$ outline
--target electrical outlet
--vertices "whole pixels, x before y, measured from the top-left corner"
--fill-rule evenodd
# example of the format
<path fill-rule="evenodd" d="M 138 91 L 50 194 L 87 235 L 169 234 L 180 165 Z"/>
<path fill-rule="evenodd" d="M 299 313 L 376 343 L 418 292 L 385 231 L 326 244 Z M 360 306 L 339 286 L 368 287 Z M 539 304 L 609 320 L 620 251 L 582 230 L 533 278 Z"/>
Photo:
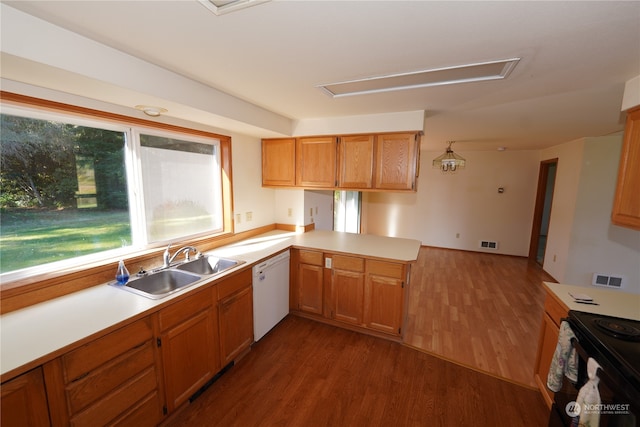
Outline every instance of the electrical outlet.
<path fill-rule="evenodd" d="M 330 269 L 332 268 L 332 258 L 327 258 L 329 257 L 325 258 L 325 268 Z"/>
<path fill-rule="evenodd" d="M 245 220 L 248 222 L 252 221 L 252 212 L 246 212 L 245 215 Z"/>
<path fill-rule="evenodd" d="M 236 223 L 240 224 L 241 222 L 241 214 L 236 214 Z"/>
<path fill-rule="evenodd" d="M 292 208 L 288 208 L 288 217 L 292 217 Z"/>

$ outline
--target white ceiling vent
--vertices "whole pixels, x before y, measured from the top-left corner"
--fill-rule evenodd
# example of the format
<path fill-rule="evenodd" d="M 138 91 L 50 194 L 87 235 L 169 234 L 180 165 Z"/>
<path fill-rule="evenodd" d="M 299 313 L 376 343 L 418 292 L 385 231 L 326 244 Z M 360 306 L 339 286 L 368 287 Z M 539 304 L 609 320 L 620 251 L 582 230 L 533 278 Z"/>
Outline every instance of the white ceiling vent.
<path fill-rule="evenodd" d="M 478 63 L 404 73 L 373 77 L 336 83 L 318 85 L 319 88 L 334 98 L 348 96 L 420 88 L 444 85 L 502 79 L 506 78 L 519 62 L 520 58 L 512 58 L 510 59 Z"/>
<path fill-rule="evenodd" d="M 247 8 L 253 6 L 258 5 L 269 1 L 271 0 L 198 0 L 200 3 L 216 15 L 221 15 Z"/>

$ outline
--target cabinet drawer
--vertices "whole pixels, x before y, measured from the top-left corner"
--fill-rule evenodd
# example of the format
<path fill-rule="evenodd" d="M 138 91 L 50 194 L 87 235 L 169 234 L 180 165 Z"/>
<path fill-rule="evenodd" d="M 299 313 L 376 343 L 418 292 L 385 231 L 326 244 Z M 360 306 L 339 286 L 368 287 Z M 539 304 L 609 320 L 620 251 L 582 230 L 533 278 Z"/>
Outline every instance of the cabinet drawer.
<path fill-rule="evenodd" d="M 247 269 L 233 276 L 223 280 L 217 285 L 218 301 L 222 300 L 228 296 L 242 289 L 251 284 L 252 280 L 252 269 Z"/>
<path fill-rule="evenodd" d="M 154 364 L 153 345 L 153 341 L 149 341 L 139 347 L 132 350 L 79 380 L 73 382 L 67 386 L 66 390 L 69 407 L 72 414 L 78 412 L 96 400 L 107 394 L 124 382 L 135 376 Z"/>
<path fill-rule="evenodd" d="M 404 279 L 404 264 L 395 263 L 380 261 L 371 260 L 367 260 L 367 272 L 370 274 L 387 277 L 399 279 Z"/>
<path fill-rule="evenodd" d="M 364 259 L 355 257 L 339 255 L 332 255 L 332 265 L 334 269 L 344 270 L 358 272 L 364 272 Z"/>
<path fill-rule="evenodd" d="M 152 420 L 159 420 L 159 414 L 162 414 L 162 406 L 159 394 L 155 392 L 146 397 L 118 419 L 112 423 L 113 426 L 141 426 L 155 424 Z"/>
<path fill-rule="evenodd" d="M 174 304 L 165 309 L 161 310 L 159 314 L 160 329 L 164 331 L 188 319 L 203 310 L 211 306 L 212 306 L 212 295 L 210 289 L 206 289 L 180 302 Z"/>
<path fill-rule="evenodd" d="M 61 358 L 64 374 L 64 382 L 68 383 L 103 365 L 110 360 L 130 350 L 151 339 L 153 335 L 153 331 L 149 318 L 146 318 L 124 327 L 64 355 Z"/>
<path fill-rule="evenodd" d="M 562 305 L 562 303 L 557 300 L 551 295 L 547 294 L 544 305 L 544 310 L 558 327 L 559 327 L 562 318 L 567 317 L 568 313 L 567 308 Z"/>
<path fill-rule="evenodd" d="M 75 426 L 90 426 L 105 425 L 129 409 L 131 404 L 132 396 L 140 399 L 148 394 L 156 391 L 157 385 L 157 379 L 155 369 L 149 368 L 141 374 L 127 382 L 117 389 L 75 416 L 71 418 L 70 425 Z"/>
<path fill-rule="evenodd" d="M 299 262 L 301 263 L 315 265 L 319 266 L 323 266 L 323 254 L 322 252 L 303 250 L 299 250 Z"/>

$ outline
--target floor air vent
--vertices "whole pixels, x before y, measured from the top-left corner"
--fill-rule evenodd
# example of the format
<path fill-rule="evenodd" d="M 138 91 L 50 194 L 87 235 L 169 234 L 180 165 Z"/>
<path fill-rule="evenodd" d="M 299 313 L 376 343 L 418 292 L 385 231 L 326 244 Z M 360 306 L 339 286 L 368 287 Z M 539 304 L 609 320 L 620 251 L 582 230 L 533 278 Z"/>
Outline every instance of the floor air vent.
<path fill-rule="evenodd" d="M 600 286 L 616 288 L 622 288 L 623 286 L 624 278 L 620 276 L 616 276 L 597 273 L 593 273 L 592 285 L 596 286 Z"/>
<path fill-rule="evenodd" d="M 480 241 L 479 246 L 480 248 L 487 249 L 497 250 L 498 248 L 498 242 L 492 241 Z"/>

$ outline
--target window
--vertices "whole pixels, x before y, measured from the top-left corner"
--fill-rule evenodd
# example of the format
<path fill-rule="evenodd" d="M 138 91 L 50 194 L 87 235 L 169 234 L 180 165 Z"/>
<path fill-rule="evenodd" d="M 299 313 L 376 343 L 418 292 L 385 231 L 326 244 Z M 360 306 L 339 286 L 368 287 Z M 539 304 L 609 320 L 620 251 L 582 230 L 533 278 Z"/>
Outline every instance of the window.
<path fill-rule="evenodd" d="M 334 191 L 334 231 L 346 232 L 360 234 L 361 201 L 361 193 L 357 191 Z"/>
<path fill-rule="evenodd" d="M 220 178 L 219 151 L 219 140 L 214 144 L 174 139 L 155 135 L 139 134 L 142 179 L 144 219 L 146 226 L 146 240 L 151 242 L 168 240 L 186 235 L 198 234 L 205 231 L 218 232 L 222 231 L 222 199 Z"/>
<path fill-rule="evenodd" d="M 165 125 L 163 129 L 151 129 L 126 122 L 120 123 L 2 105 L 1 120 L 0 221 L 0 274 L 19 271 L 21 277 L 36 271 L 49 271 L 79 262 L 130 253 L 154 244 L 158 245 L 181 239 L 219 234 L 229 231 L 231 222 L 225 219 L 230 193 L 230 183 L 225 188 L 225 167 L 229 162 L 229 140 L 224 144 L 215 135 L 197 131 L 182 133 L 175 132 L 175 127 Z"/>

